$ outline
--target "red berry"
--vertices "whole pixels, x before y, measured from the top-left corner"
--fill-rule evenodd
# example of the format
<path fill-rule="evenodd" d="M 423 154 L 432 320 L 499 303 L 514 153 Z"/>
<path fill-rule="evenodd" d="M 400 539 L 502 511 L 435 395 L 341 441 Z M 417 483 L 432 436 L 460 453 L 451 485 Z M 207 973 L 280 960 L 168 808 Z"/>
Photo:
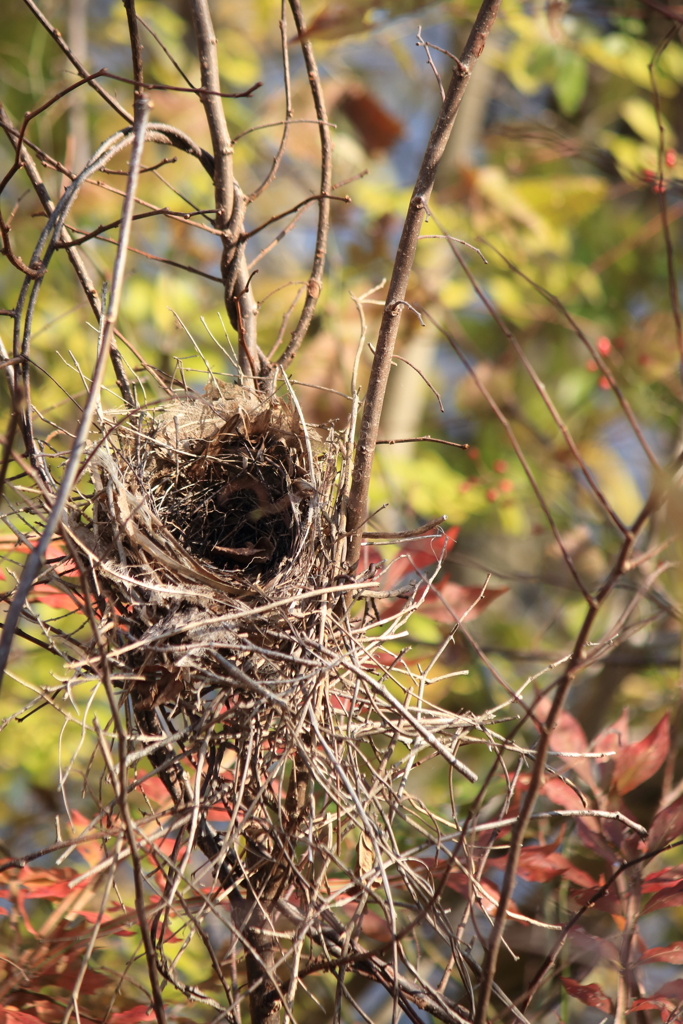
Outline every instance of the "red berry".
<path fill-rule="evenodd" d="M 467 452 L 468 457 L 474 461 L 480 458 L 480 452 L 478 448 L 474 447 L 470 447 Z"/>
<path fill-rule="evenodd" d="M 499 491 L 495 488 L 491 488 L 486 491 L 486 497 L 489 502 L 494 502 L 498 499 L 499 495 Z"/>
<path fill-rule="evenodd" d="M 595 360 L 590 357 L 585 363 L 585 369 L 591 372 L 595 372 L 599 369 Z"/>
<path fill-rule="evenodd" d="M 677 162 L 678 156 L 676 150 L 671 149 L 666 152 L 665 161 L 668 167 L 673 167 Z"/>
<path fill-rule="evenodd" d="M 510 493 L 514 488 L 514 484 L 512 480 L 508 478 L 506 478 L 500 481 L 499 487 L 500 491 L 504 493 Z"/>
<path fill-rule="evenodd" d="M 599 378 L 598 385 L 602 390 L 610 390 L 611 386 L 610 382 L 607 377 L 603 375 Z"/>
<path fill-rule="evenodd" d="M 612 346 L 611 342 L 609 338 L 605 336 L 601 336 L 596 342 L 596 346 L 599 352 L 602 356 L 606 356 L 610 353 Z"/>
<path fill-rule="evenodd" d="M 493 468 L 495 472 L 501 474 L 507 472 L 507 462 L 501 459 L 497 459 L 493 464 Z"/>

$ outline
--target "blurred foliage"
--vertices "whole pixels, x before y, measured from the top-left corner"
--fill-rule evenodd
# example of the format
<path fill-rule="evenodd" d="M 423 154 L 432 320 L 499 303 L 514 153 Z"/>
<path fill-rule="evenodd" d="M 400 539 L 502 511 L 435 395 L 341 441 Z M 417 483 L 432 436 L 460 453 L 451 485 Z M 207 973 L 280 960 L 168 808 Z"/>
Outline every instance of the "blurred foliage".
<path fill-rule="evenodd" d="M 675 24 L 637 0 L 554 2 L 507 0 L 464 103 L 422 234 L 448 234 L 480 248 L 487 261 L 453 242 L 545 385 L 600 489 L 622 521 L 629 525 L 658 477 L 624 410 L 626 400 L 652 453 L 665 467 L 679 446 L 682 387 L 662 217 L 668 217 L 672 253 L 680 252 L 683 47 Z M 374 523 L 404 530 L 443 513 L 461 530 L 447 570 L 461 586 L 508 588 L 470 627 L 489 664 L 475 658 L 464 636 L 457 636 L 433 676 L 467 668 L 470 675 L 434 680 L 430 699 L 480 710 L 507 698 L 498 676 L 512 689 L 569 651 L 586 607 L 503 426 L 444 336 L 404 311 L 399 352 L 427 376 L 442 396 L 443 414 L 421 377 L 399 364 L 385 410 L 386 438 L 428 434 L 471 445 L 467 451 L 424 443 L 380 449 L 372 503 L 391 505 Z M 295 380 L 332 390 L 297 389 L 306 414 L 313 422 L 344 421 L 359 327 L 354 301 L 388 275 L 415 171 L 438 103 L 438 86 L 416 36 L 458 53 L 477 7 L 476 2 L 342 2 L 306 6 L 334 129 L 334 180 L 352 203 L 335 202 L 327 281 L 313 328 L 294 367 Z M 602 583 L 621 536 L 582 476 L 533 381 L 442 238 L 428 237 L 421 246 L 408 297 L 449 331 L 513 429 L 578 571 L 590 589 Z M 145 164 L 173 161 L 144 174 L 139 196 L 149 204 L 193 214 L 193 224 L 153 217 L 135 222 L 132 245 L 156 258 L 133 254 L 119 327 L 148 363 L 200 386 L 205 369 L 178 316 L 217 373 L 231 374 L 231 366 L 202 323 L 225 345 L 217 267 L 219 248 L 199 211 L 212 209 L 211 181 L 190 158 L 150 143 Z M 13 855 L 54 839 L 53 824 L 65 831 L 69 815 L 55 789 L 68 767 L 74 795 L 93 746 L 79 722 L 105 702 L 85 692 L 65 695 L 70 721 L 45 706 L 1 732 L 0 832 Z M 583 674 L 569 705 L 590 738 L 631 704 L 633 729 L 641 737 L 680 701 L 678 622 L 681 593 L 679 569 L 673 564 L 657 580 L 657 605 L 638 611 L 645 622 L 635 638 Z M 225 100 L 240 185 L 249 193 L 265 178 L 277 148 L 284 110 L 277 3 L 212 2 L 226 92 L 262 85 L 250 98 Z M 71 430 L 95 355 L 92 319 L 63 252 L 43 284 L 33 335 L 34 394 L 42 435 Z M 0 49 L 0 85 L 13 122 L 74 80 L 63 55 L 27 10 L 16 0 L 5 11 Z M 301 301 L 314 239 L 315 207 L 312 202 L 291 232 L 259 262 L 254 287 L 260 306 L 260 341 L 267 352 Z M 27 139 L 67 163 L 95 148 L 120 125 L 115 113 L 83 87 L 30 123 Z M 319 191 L 316 125 L 295 122 L 280 174 L 248 210 L 249 231 Z M 88 68 L 131 74 L 124 7 L 105 1 L 88 5 Z M 199 78 L 188 14 L 183 0 L 139 0 L 138 11 L 193 83 Z M 118 219 L 126 164 L 122 158 L 83 190 L 69 221 L 85 232 Z M 19 638 L 0 712 L 11 717 L 25 702 L 33 680 L 60 679 L 57 660 Z M 5 217 L 14 203 L 13 248 L 28 261 L 42 222 L 38 202 L 18 178 L 3 199 Z M 186 92 L 155 92 L 153 119 L 178 126 L 208 149 L 209 139 L 199 102 Z M 678 542 L 642 566 L 644 574 L 680 557 L 681 507 L 671 501 L 651 529 L 651 541 L 673 532 Z M 414 616 L 410 657 L 427 663 L 449 627 L 430 616 Z M 143 30 L 147 80 L 182 86 L 183 79 L 150 33 Z M 294 117 L 314 117 L 299 50 L 290 45 Z M 110 274 L 115 246 L 96 238 L 82 249 L 98 288 Z M 648 824 L 660 794 L 650 778 L 631 797 L 631 814 Z M 0 307 L 13 306 L 21 275 L 5 261 L 0 269 Z M 624 588 L 602 616 L 592 640 L 610 632 L 631 596 Z M 202 957 L 196 936 L 182 961 L 188 982 L 202 981 Z M 448 781 L 424 766 L 413 784 L 442 788 L 445 813 L 450 813 Z M 276 222 L 251 239 L 250 259 L 276 238 L 286 220 Z M 66 36 L 66 4 L 45 0 L 41 7 Z M 135 353 L 122 347 L 139 389 L 150 382 Z M 663 945 L 681 923 L 679 907 L 653 937 Z M 138 937 L 112 936 L 122 958 L 136 955 Z M 40 169 L 53 197 L 66 180 L 58 169 Z M 543 886 L 528 886 L 525 914 L 543 905 Z M 476 787 L 456 781 L 457 805 L 465 811 Z M 432 50 L 433 63 L 446 79 L 449 59 Z M 130 107 L 131 86 L 107 84 Z M 0 334 L 11 351 L 11 321 L 2 318 Z M 370 342 L 380 313 L 367 303 Z M 478 772 L 487 764 L 484 745 L 471 761 Z M 72 614 L 62 629 L 83 628 Z M 12 152 L 2 137 L 3 165 Z M 363 351 L 362 379 L 372 356 Z M 609 968 L 598 979 L 609 989 Z M 120 403 L 110 379 L 110 402 Z"/>

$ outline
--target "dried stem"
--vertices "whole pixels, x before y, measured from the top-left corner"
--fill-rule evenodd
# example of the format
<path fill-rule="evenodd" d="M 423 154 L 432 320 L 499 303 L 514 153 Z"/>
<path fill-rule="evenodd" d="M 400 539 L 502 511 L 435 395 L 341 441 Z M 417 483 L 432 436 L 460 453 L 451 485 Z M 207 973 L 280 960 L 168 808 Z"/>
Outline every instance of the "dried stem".
<path fill-rule="evenodd" d="M 38 543 L 27 558 L 15 596 L 7 612 L 0 642 L 0 686 L 3 677 L 15 631 L 22 613 L 27 596 L 44 559 L 49 544 L 62 519 L 63 512 L 81 468 L 81 462 L 100 397 L 100 390 L 109 356 L 121 299 L 133 211 L 150 105 L 143 96 L 137 96 L 135 108 L 134 141 L 131 155 L 128 185 L 124 202 L 118 249 L 114 267 L 107 311 L 103 322 L 101 343 L 92 377 L 92 383 L 69 458 L 46 525 Z"/>
<path fill-rule="evenodd" d="M 299 348 L 310 325 L 320 294 L 327 250 L 330 213 L 330 193 L 332 189 L 332 146 L 324 96 L 319 73 L 312 46 L 306 35 L 306 27 L 299 0 L 289 0 L 297 30 L 308 75 L 309 84 L 318 122 L 321 150 L 321 169 L 318 223 L 314 257 L 307 287 L 306 299 L 298 322 L 285 349 L 278 360 L 278 365 L 284 369 L 288 367 Z"/>
<path fill-rule="evenodd" d="M 61 33 L 49 21 L 37 5 L 31 0 L 24 0 L 25 4 L 40 23 L 47 31 L 81 76 L 88 79 L 91 86 L 128 124 L 133 124 L 134 119 L 129 112 L 94 79 L 91 79 L 87 70 L 74 54 Z"/>
<path fill-rule="evenodd" d="M 211 137 L 214 161 L 213 174 L 216 211 L 215 225 L 223 234 L 223 252 L 221 262 L 221 274 L 224 286 L 224 299 L 231 322 L 238 332 L 240 366 L 246 380 L 254 380 L 267 372 L 268 362 L 257 344 L 257 320 L 258 308 L 252 293 L 242 237 L 247 202 L 233 176 L 233 147 L 220 96 L 220 81 L 217 51 L 217 43 L 207 0 L 192 0 L 191 7 L 196 36 L 201 72 L 202 90 L 199 96 L 204 107 Z"/>
<path fill-rule="evenodd" d="M 366 516 L 371 471 L 385 393 L 409 278 L 413 265 L 421 227 L 440 163 L 474 65 L 482 52 L 500 6 L 500 0 L 483 0 L 482 4 L 460 59 L 456 64 L 446 95 L 432 132 L 412 194 L 396 256 L 379 332 L 365 403 L 354 465 L 352 485 L 348 503 L 347 528 L 351 536 L 347 558 L 350 566 L 357 565 L 361 546 L 360 527 Z"/>
<path fill-rule="evenodd" d="M 552 732 L 564 707 L 570 689 L 586 660 L 586 646 L 599 611 L 625 572 L 639 536 L 647 522 L 662 502 L 661 494 L 658 488 L 650 496 L 623 542 L 619 555 L 607 579 L 589 606 L 566 668 L 554 684 L 555 693 L 552 706 L 541 732 L 530 782 L 512 830 L 510 846 L 498 908 L 484 959 L 476 1009 L 473 1024 L 485 1024 L 501 947 L 507 914 L 517 876 L 520 855 L 526 831 L 541 787 L 544 783 L 548 753 L 551 748 Z"/>

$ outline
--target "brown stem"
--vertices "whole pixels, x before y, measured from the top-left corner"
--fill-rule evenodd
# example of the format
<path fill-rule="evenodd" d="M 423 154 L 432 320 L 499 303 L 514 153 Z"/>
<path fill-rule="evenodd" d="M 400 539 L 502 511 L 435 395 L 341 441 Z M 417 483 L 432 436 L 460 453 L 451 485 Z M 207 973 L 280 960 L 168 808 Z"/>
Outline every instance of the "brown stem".
<path fill-rule="evenodd" d="M 37 5 L 31 0 L 24 0 L 25 4 L 50 35 L 82 77 L 87 79 L 88 75 L 87 70 L 73 53 L 59 30 L 52 25 Z M 114 97 L 95 80 L 90 80 L 91 86 L 128 124 L 132 124 L 134 119 Z"/>
<path fill-rule="evenodd" d="M 0 685 L 8 659 L 15 629 L 23 611 L 25 601 L 45 556 L 49 543 L 62 518 L 63 512 L 81 467 L 81 459 L 86 446 L 100 394 L 120 306 L 132 216 L 150 106 L 144 96 L 137 96 L 135 103 L 135 123 L 134 142 L 130 160 L 129 180 L 123 207 L 119 244 L 113 271 L 108 308 L 103 319 L 100 348 L 93 373 L 91 386 L 65 470 L 44 530 L 38 543 L 26 560 L 14 598 L 7 612 L 0 642 Z"/>
<path fill-rule="evenodd" d="M 366 517 L 371 470 L 391 363 L 409 278 L 413 265 L 420 231 L 437 172 L 473 67 L 482 52 L 500 6 L 500 0 L 483 0 L 482 4 L 459 62 L 455 65 L 452 77 L 429 141 L 411 198 L 396 256 L 382 319 L 367 392 L 354 465 L 352 485 L 348 503 L 347 528 L 351 535 L 347 559 L 351 567 L 357 565 L 361 546 L 360 526 Z"/>
<path fill-rule="evenodd" d="M 221 100 L 216 37 L 207 0 L 192 0 L 191 7 L 200 63 L 202 90 L 199 95 L 204 108 L 211 137 L 214 160 L 213 176 L 216 211 L 215 226 L 222 232 L 223 250 L 221 266 L 225 303 L 231 322 L 238 332 L 240 365 L 243 373 L 249 378 L 266 373 L 268 362 L 258 347 L 256 337 L 256 322 L 258 309 L 251 290 L 242 236 L 246 201 L 234 178 L 233 165 L 233 145 L 229 132 Z"/>
<path fill-rule="evenodd" d="M 307 288 L 307 294 L 299 320 L 287 346 L 278 361 L 278 365 L 285 368 L 291 363 L 310 325 L 321 290 L 327 247 L 327 240 L 329 232 L 330 206 L 329 194 L 332 189 L 332 149 L 330 131 L 320 78 L 312 46 L 306 35 L 305 23 L 299 0 L 289 0 L 300 41 L 318 121 L 321 149 L 321 169 L 319 211 L 315 253 Z"/>
<path fill-rule="evenodd" d="M 140 40 L 138 23 L 136 13 L 134 0 L 122 0 L 126 11 L 131 49 L 135 89 L 137 94 L 142 92 L 144 80 L 144 72 L 142 54 L 143 47 Z"/>
<path fill-rule="evenodd" d="M 211 139 L 214 158 L 214 184 L 216 200 L 216 228 L 227 230 L 232 215 L 234 186 L 233 169 L 233 148 L 220 97 L 216 94 L 220 92 L 220 81 L 218 67 L 217 42 L 207 0 L 192 0 L 191 7 L 193 23 L 196 34 L 203 92 L 199 95 L 205 111 Z"/>
<path fill-rule="evenodd" d="M 497 911 L 483 964 L 478 1000 L 473 1024 L 485 1024 L 495 976 L 509 906 L 517 875 L 520 855 L 526 830 L 545 777 L 545 769 L 553 731 L 575 678 L 581 670 L 586 658 L 585 647 L 599 611 L 623 574 L 633 551 L 638 536 L 662 499 L 659 493 L 653 492 L 624 540 L 617 559 L 609 576 L 589 606 L 567 666 L 555 685 L 556 691 L 552 706 L 540 734 L 534 766 L 529 785 L 512 832 L 509 853 Z"/>
<path fill-rule="evenodd" d="M 54 212 L 55 206 L 41 178 L 36 165 L 23 144 L 17 155 L 48 218 Z M 82 257 L 77 251 L 67 248 L 68 259 L 73 267 L 91 308 L 99 322 L 101 314 L 101 305 L 98 293 L 89 275 Z M 135 403 L 133 393 L 126 376 L 122 357 L 113 340 L 110 355 L 121 395 L 126 404 L 132 407 Z M 4 108 L 0 104 L 0 124 L 11 142 L 16 142 L 17 130 L 11 122 Z M 68 230 L 63 228 L 60 237 L 66 246 L 71 240 Z"/>

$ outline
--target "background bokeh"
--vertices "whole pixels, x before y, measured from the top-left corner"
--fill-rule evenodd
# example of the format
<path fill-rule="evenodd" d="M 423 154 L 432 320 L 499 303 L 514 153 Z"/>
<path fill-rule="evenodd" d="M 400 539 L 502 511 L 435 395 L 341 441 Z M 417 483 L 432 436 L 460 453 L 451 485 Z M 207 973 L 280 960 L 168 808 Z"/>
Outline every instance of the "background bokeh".
<path fill-rule="evenodd" d="M 454 709 L 486 710 L 538 673 L 530 691 L 553 680 L 546 668 L 570 652 L 587 606 L 511 442 L 513 432 L 585 588 L 597 589 L 609 571 L 622 538 L 605 504 L 628 525 L 653 487 L 672 483 L 667 467 L 680 449 L 682 385 L 676 259 L 680 262 L 683 111 L 681 22 L 638 0 L 525 2 L 506 0 L 467 93 L 435 189 L 408 296 L 431 320 L 405 310 L 382 428 L 382 439 L 430 436 L 470 445 L 467 451 L 423 441 L 379 448 L 371 500 L 375 529 L 408 529 L 443 513 L 460 532 L 446 565 L 451 606 L 462 614 L 489 578 L 488 590 L 442 658 L 429 698 Z M 298 396 L 310 422 L 344 424 L 360 327 L 356 299 L 379 286 L 389 274 L 410 191 L 439 101 L 439 85 L 420 39 L 457 54 L 478 6 L 468 0 L 435 3 L 343 1 L 306 8 L 334 132 L 334 182 L 333 223 L 325 285 L 311 331 L 292 369 Z M 121 348 L 141 388 L 156 396 L 138 356 L 164 372 L 201 388 L 207 369 L 230 376 L 229 346 L 235 340 L 222 309 L 218 244 L 201 212 L 213 207 L 211 183 L 196 161 L 150 143 L 139 195 L 147 204 L 185 214 L 183 221 L 154 216 L 136 221 L 119 328 L 135 349 Z M 672 750 L 660 771 L 628 795 L 630 814 L 648 825 L 663 791 L 675 795 L 680 772 L 680 580 L 681 500 L 673 493 L 647 527 L 651 553 L 637 572 L 660 574 L 648 597 L 622 617 L 640 582 L 629 576 L 601 613 L 592 641 L 619 632 L 621 642 L 581 675 L 568 705 L 590 740 L 629 708 L 632 740 L 646 736 L 669 710 L 674 724 Z M 80 815 L 99 799 L 82 782 L 94 741 L 81 724 L 85 714 L 107 715 L 103 697 L 74 692 L 70 716 L 47 705 L 14 719 L 34 688 L 61 677 L 59 659 L 18 639 L 0 706 L 0 837 L 12 857 L 50 843 L 70 825 L 59 784 L 63 776 Z M 278 145 L 284 108 L 278 5 L 270 0 L 213 0 L 224 90 L 238 92 L 262 83 L 249 98 L 225 100 L 241 188 L 250 193 L 265 179 Z M 67 447 L 94 360 L 96 335 L 90 312 L 63 252 L 44 282 L 33 335 L 33 401 L 39 435 L 50 438 L 56 461 Z M 284 344 L 302 301 L 315 235 L 316 203 L 310 203 L 280 242 L 259 258 L 292 218 L 278 219 L 249 241 L 263 349 Z M 4 10 L 0 51 L 1 101 L 14 122 L 75 79 L 52 39 L 18 0 L 11 0 Z M 295 119 L 276 181 L 248 208 L 249 231 L 318 192 L 318 136 L 300 53 L 289 46 Z M 131 75 L 124 6 L 102 0 L 44 0 L 41 7 L 90 68 Z M 32 121 L 26 139 L 75 170 L 120 123 L 114 112 L 83 87 Z M 139 0 L 148 80 L 176 86 L 199 79 L 189 14 L 183 1 Z M 87 232 L 118 219 L 126 164 L 123 157 L 82 190 L 69 222 Z M 27 260 L 42 225 L 38 202 L 18 175 L 2 198 L 5 219 L 13 209 L 12 245 Z M 194 95 L 154 93 L 154 120 L 175 124 L 209 149 L 208 131 Z M 410 659 L 427 664 L 451 621 L 434 602 L 409 621 Z M 81 249 L 98 289 L 111 273 L 115 231 Z M 543 383 L 605 502 L 589 487 L 519 352 Z M 528 913 L 556 915 L 557 894 L 532 881 L 515 897 Z M 680 934 L 682 909 L 673 905 L 649 927 L 652 944 L 664 945 Z M 0 307 L 12 308 L 22 276 L 4 260 L 0 268 Z M 2 526 L 5 590 L 21 562 L 12 534 Z M 449 797 L 448 778 L 425 766 L 413 783 Z M 364 307 L 370 346 L 379 320 L 382 287 Z M 53 197 L 65 187 L 64 171 L 48 162 L 40 170 Z M 614 968 L 587 964 L 582 978 L 610 987 Z M 602 1014 L 564 996 L 563 1013 L 591 1021 Z M 202 979 L 202 955 L 190 946 L 182 970 Z M 442 236 L 447 232 L 489 304 L 488 309 Z M 87 628 L 68 607 L 60 609 L 64 633 Z M 132 86 L 116 81 L 106 86 L 130 106 Z M 449 58 L 430 49 L 436 71 L 448 80 Z M 462 809 L 475 795 L 468 782 L 455 783 Z M 528 981 L 539 951 L 529 939 L 524 970 Z M 392 1017 L 367 1001 L 363 1006 L 377 1024 Z M 11 319 L 1 319 L 0 337 L 11 352 Z M 594 927 L 606 935 L 617 926 L 604 912 Z M 366 379 L 372 355 L 368 345 L 361 356 L 361 383 Z M 676 968 L 657 965 L 656 981 L 672 978 Z M 12 163 L 11 146 L 0 138 L 3 167 Z M 119 404 L 112 377 L 106 401 Z M 307 1020 L 323 1020 L 312 1000 Z M 485 745 L 472 763 L 488 764 Z M 497 416 L 476 380 L 498 404 Z"/>

